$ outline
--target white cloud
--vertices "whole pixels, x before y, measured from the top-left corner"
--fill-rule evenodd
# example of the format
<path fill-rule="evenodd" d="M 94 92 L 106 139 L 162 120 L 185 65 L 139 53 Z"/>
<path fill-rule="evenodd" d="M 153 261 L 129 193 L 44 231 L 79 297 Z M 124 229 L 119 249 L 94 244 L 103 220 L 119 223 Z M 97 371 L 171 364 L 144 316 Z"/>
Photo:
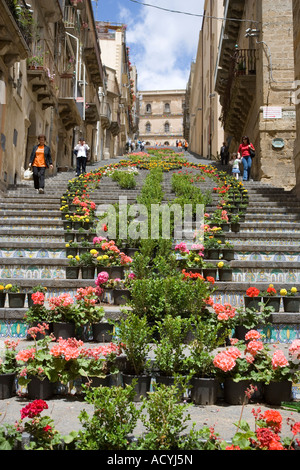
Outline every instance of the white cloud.
<path fill-rule="evenodd" d="M 141 15 L 132 17 L 129 8 L 120 6 L 120 17 L 127 26 L 126 39 L 131 51 L 130 56 L 132 63 L 136 64 L 138 75 L 138 86 L 140 90 L 177 89 L 185 89 L 188 80 L 191 62 L 196 57 L 199 35 L 202 25 L 202 17 L 198 17 L 181 14 L 166 12 L 155 8 L 144 6 L 140 8 Z M 204 0 L 171 0 L 149 0 L 147 3 L 169 9 L 202 15 Z"/>

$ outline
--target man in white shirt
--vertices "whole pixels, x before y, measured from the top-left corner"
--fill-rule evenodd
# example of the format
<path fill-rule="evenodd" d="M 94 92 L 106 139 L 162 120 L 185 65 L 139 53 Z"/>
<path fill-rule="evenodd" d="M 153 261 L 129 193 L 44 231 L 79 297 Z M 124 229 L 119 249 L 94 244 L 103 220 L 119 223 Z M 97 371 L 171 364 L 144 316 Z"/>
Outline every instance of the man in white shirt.
<path fill-rule="evenodd" d="M 79 143 L 75 146 L 74 151 L 77 157 L 77 161 L 76 176 L 79 176 L 81 172 L 82 173 L 86 173 L 86 164 L 88 156 L 88 153 L 90 149 L 88 145 L 85 142 L 83 138 L 79 138 Z"/>

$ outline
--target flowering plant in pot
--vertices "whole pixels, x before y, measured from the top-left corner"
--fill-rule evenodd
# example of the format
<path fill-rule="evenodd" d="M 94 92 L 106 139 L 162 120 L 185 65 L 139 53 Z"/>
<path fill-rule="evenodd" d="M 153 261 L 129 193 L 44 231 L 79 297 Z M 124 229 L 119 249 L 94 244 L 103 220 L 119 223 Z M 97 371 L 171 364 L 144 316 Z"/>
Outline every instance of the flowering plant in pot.
<path fill-rule="evenodd" d="M 263 301 L 267 306 L 270 306 L 274 308 L 274 312 L 279 312 L 280 308 L 280 299 L 281 299 L 273 285 L 274 284 L 270 284 L 266 290 L 261 293 Z"/>
<path fill-rule="evenodd" d="M 16 388 L 15 385 L 15 381 L 18 370 L 16 358 L 16 349 L 20 341 L 16 341 L 8 339 L 4 341 L 5 350 L 3 356 L 1 352 L 0 359 L 0 399 L 6 399 L 14 396 Z"/>
<path fill-rule="evenodd" d="M 28 433 L 30 436 L 29 446 L 25 449 L 32 450 L 53 450 L 58 449 L 61 444 L 62 444 L 63 438 L 55 428 L 53 419 L 48 416 L 41 416 L 41 413 L 48 408 L 48 404 L 44 400 L 38 399 L 28 404 L 20 410 L 21 415 L 21 419 L 16 422 L 16 428 L 19 433 Z"/>
<path fill-rule="evenodd" d="M 33 326 L 37 323 L 48 323 L 51 321 L 50 316 L 50 312 L 45 306 L 45 293 L 37 291 L 31 294 L 32 302 L 32 306 L 25 312 L 24 318 L 29 325 Z"/>
<path fill-rule="evenodd" d="M 27 386 L 36 377 L 39 381 L 54 382 L 58 380 L 58 375 L 60 371 L 55 369 L 53 362 L 53 359 L 50 353 L 49 344 L 56 339 L 52 334 L 46 336 L 46 330 L 49 328 L 47 324 L 41 324 L 28 330 L 28 332 L 34 340 L 34 346 L 30 346 L 17 352 L 16 359 L 19 369 L 19 373 L 18 382 L 20 386 Z M 38 334 L 43 335 L 43 338 L 39 340 L 36 339 Z"/>
<path fill-rule="evenodd" d="M 103 307 L 99 305 L 98 289 L 91 286 L 84 288 L 78 288 L 75 296 L 76 300 L 75 307 L 74 309 L 76 313 L 77 317 L 81 319 L 80 325 L 88 324 L 94 324 L 100 322 L 104 318 L 105 312 Z"/>
<path fill-rule="evenodd" d="M 259 312 L 260 308 L 260 307 L 259 303 L 261 302 L 261 294 L 259 289 L 255 287 L 250 287 L 246 290 L 246 294 L 244 297 L 245 308 L 256 308 Z"/>
<path fill-rule="evenodd" d="M 256 307 L 248 308 L 242 308 L 244 307 L 237 308 L 233 326 L 232 327 L 236 330 L 234 335 L 240 339 L 244 339 L 245 334 L 247 330 L 250 330 L 259 326 L 263 326 L 267 325 L 272 313 L 274 312 L 274 308 L 262 302 L 259 302 L 259 311 Z"/>
<path fill-rule="evenodd" d="M 111 342 L 106 345 L 102 345 L 92 348 L 85 348 L 81 351 L 81 355 L 84 359 L 84 361 L 81 365 L 80 371 L 85 383 L 92 385 L 96 385 L 100 384 L 108 386 L 109 385 L 112 374 L 116 374 L 119 372 L 119 368 L 117 364 L 117 359 L 121 353 L 121 349 L 119 345 Z"/>
<path fill-rule="evenodd" d="M 14 308 L 22 308 L 24 307 L 26 294 L 23 292 L 21 292 L 21 287 L 18 285 L 6 284 L 5 288 L 7 291 L 8 295 L 9 307 Z"/>
<path fill-rule="evenodd" d="M 222 281 L 231 281 L 232 279 L 232 271 L 233 271 L 232 267 L 223 261 L 219 261 L 217 264 L 219 276 L 219 280 Z"/>
<path fill-rule="evenodd" d="M 300 296 L 298 295 L 298 291 L 296 287 L 292 287 L 292 288 L 288 290 L 284 288 L 280 290 L 280 295 L 282 296 L 283 302 L 284 311 L 287 312 L 297 313 L 299 312 L 300 302 Z"/>
<path fill-rule="evenodd" d="M 54 336 L 58 338 L 59 336 L 65 337 L 67 336 L 74 337 L 75 335 L 76 328 L 81 326 L 85 321 L 81 311 L 80 313 L 75 309 L 74 300 L 69 293 L 63 293 L 56 297 L 51 297 L 49 300 L 49 307 L 51 311 L 51 317 L 53 324 L 53 328 Z"/>

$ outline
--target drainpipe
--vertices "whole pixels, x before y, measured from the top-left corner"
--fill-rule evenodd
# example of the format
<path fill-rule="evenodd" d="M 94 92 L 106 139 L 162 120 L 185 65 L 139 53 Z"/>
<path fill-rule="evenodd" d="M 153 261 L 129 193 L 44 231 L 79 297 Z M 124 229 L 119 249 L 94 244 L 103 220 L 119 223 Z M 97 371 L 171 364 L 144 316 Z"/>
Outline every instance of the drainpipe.
<path fill-rule="evenodd" d="M 68 32 L 66 32 L 67 35 L 75 39 L 76 41 L 77 46 L 76 49 L 76 62 L 75 79 L 75 91 L 74 96 L 75 100 L 77 99 L 78 79 L 78 68 L 79 50 L 79 39 L 75 36 L 71 34 Z"/>

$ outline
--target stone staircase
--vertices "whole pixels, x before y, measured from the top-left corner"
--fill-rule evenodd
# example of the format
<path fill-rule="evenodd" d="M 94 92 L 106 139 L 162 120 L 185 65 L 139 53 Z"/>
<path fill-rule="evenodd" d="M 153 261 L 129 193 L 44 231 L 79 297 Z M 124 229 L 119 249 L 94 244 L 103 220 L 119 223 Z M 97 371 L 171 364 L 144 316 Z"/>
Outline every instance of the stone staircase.
<path fill-rule="evenodd" d="M 66 257 L 63 224 L 60 210 L 60 198 L 73 174 L 61 173 L 47 180 L 45 195 L 34 193 L 32 182 L 26 182 L 15 189 L 10 189 L 0 201 L 0 283 L 19 284 L 26 292 L 36 285 L 41 284 L 48 288 L 46 298 L 63 292 L 70 292 L 74 296 L 78 287 L 91 285 L 91 280 L 79 279 L 73 280 L 66 279 L 65 268 L 68 263 Z M 296 286 L 300 292 L 300 205 L 289 192 L 256 182 L 245 183 L 249 194 L 249 204 L 245 222 L 241 224 L 240 233 L 227 232 L 226 239 L 235 246 L 235 259 L 231 263 L 233 270 L 233 282 L 216 282 L 218 289 L 214 297 L 222 302 L 228 302 L 235 306 L 243 305 L 243 297 L 248 287 L 255 285 L 261 290 L 265 290 L 271 282 L 277 290 Z M 120 202 L 120 196 L 129 203 L 134 203 L 143 183 L 147 170 L 139 171 L 136 190 L 121 190 L 117 184 L 107 177 L 103 178 L 98 189 L 91 194 L 91 198 L 98 206 Z M 267 341 L 287 343 L 300 336 L 300 313 L 288 314 L 281 312 L 272 316 L 273 327 L 268 330 Z M 21 338 L 27 335 L 22 319 L 27 307 L 25 303 L 25 308 L 13 310 L 6 305 L 0 312 L 0 337 L 17 336 Z M 175 196 L 171 190 L 171 172 L 164 174 L 163 188 L 165 201 L 172 201 Z M 215 184 L 211 179 L 196 183 L 204 192 L 211 191 Z M 218 200 L 218 196 L 212 192 L 212 200 L 206 211 L 213 211 Z M 119 306 L 107 306 L 107 311 L 112 315 L 119 313 Z"/>

